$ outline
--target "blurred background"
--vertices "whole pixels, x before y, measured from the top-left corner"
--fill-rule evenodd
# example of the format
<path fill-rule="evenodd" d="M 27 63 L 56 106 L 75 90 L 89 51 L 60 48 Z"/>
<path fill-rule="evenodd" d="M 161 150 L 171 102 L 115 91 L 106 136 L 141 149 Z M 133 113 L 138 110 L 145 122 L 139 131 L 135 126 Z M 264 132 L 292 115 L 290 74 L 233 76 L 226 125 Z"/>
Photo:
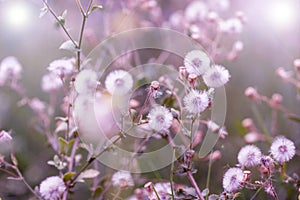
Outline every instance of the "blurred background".
<path fill-rule="evenodd" d="M 281 81 L 275 74 L 275 70 L 279 67 L 283 67 L 288 70 L 293 70 L 293 62 L 296 58 L 300 58 L 300 0 L 254 0 L 250 1 L 236 0 L 231 0 L 229 8 L 221 13 L 221 17 L 228 18 L 238 11 L 244 12 L 247 18 L 247 22 L 242 33 L 237 38 L 244 43 L 244 48 L 235 61 L 223 61 L 217 64 L 222 64 L 228 68 L 231 74 L 230 82 L 226 86 L 227 106 L 226 126 L 230 137 L 219 142 L 216 148 L 224 153 L 222 159 L 215 162 L 212 167 L 213 174 L 211 182 L 213 193 L 218 193 L 222 192 L 221 178 L 227 166 L 233 166 L 236 162 L 236 156 L 240 147 L 244 145 L 243 136 L 246 132 L 241 125 L 243 118 L 250 117 L 259 125 L 259 121 L 253 111 L 259 110 L 261 119 L 268 129 L 270 128 L 271 118 L 271 110 L 267 106 L 254 104 L 244 96 L 245 89 L 249 86 L 256 88 L 260 93 L 270 97 L 275 92 L 283 95 L 283 103 L 287 108 L 300 115 L 299 98 L 297 89 L 292 85 Z M 53 17 L 48 12 L 44 17 L 39 18 L 40 10 L 43 6 L 42 2 L 37 0 L 1 0 L 0 5 L 0 60 L 8 56 L 16 56 L 23 67 L 22 82 L 29 97 L 37 97 L 44 101 L 49 102 L 49 95 L 41 91 L 41 78 L 47 71 L 47 67 L 51 61 L 65 57 L 72 57 L 72 53 L 62 50 L 58 50 L 59 46 L 67 39 L 61 29 L 57 25 Z M 46 144 L 46 140 L 31 127 L 33 113 L 25 107 L 16 106 L 19 96 L 4 86 L 0 90 L 0 129 L 13 130 L 12 135 L 14 139 L 14 147 L 24 173 L 30 184 L 37 185 L 46 177 L 55 174 L 57 170 L 46 164 L 53 156 L 53 152 Z M 86 56 L 92 49 L 108 35 L 102 31 L 108 22 L 116 32 L 136 27 L 135 21 L 130 14 L 124 16 L 116 11 L 121 1 L 117 0 L 103 0 L 98 2 L 108 8 L 94 13 L 88 18 L 83 47 L 83 52 Z M 81 17 L 75 0 L 48 0 L 55 12 L 60 14 L 67 8 L 66 26 L 72 35 L 77 38 L 79 33 Z M 0 177 L 0 197 L 7 199 L 22 199 L 26 193 L 26 189 L 21 182 L 6 180 L 1 172 Z M 285 118 L 283 114 L 279 114 L 278 123 L 278 134 L 282 134 L 293 140 L 299 151 L 300 143 L 300 128 L 298 124 Z M 166 19 L 173 12 L 177 10 L 183 10 L 190 1 L 174 0 L 158 0 L 163 15 Z M 196 167 L 200 170 L 197 174 L 200 187 L 204 188 L 208 163 Z M 298 155 L 288 165 L 288 172 L 300 172 L 299 164 L 300 160 Z M 82 185 L 82 194 L 73 199 L 87 198 L 89 191 Z M 168 168 L 158 172 L 163 179 L 168 179 Z M 266 154 L 269 146 L 259 142 L 259 145 Z M 254 193 L 244 191 L 242 198 L 246 199 Z M 112 15 L 112 21 L 107 22 L 102 19 L 106 15 Z M 174 178 L 177 182 L 188 183 L 184 178 Z M 127 17 L 130 22 L 123 24 L 121 19 Z M 269 199 L 267 195 L 261 194 L 260 199 Z M 288 199 L 283 192 L 282 199 Z M 154 177 L 153 174 L 147 174 L 148 177 Z M 297 191 L 292 191 L 293 198 Z M 88 2 L 82 1 L 83 5 Z"/>

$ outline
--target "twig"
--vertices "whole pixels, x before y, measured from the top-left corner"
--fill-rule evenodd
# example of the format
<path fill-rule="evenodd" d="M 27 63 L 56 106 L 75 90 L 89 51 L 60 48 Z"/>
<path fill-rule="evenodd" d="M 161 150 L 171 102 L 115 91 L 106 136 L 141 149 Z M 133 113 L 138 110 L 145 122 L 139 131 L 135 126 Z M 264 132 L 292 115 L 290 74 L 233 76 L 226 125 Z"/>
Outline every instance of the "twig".
<path fill-rule="evenodd" d="M 200 200 L 204 200 L 203 195 L 202 197 L 201 191 L 198 186 L 193 176 L 191 171 L 188 171 L 187 174 L 189 179 L 191 183 L 195 189 L 198 196 Z"/>

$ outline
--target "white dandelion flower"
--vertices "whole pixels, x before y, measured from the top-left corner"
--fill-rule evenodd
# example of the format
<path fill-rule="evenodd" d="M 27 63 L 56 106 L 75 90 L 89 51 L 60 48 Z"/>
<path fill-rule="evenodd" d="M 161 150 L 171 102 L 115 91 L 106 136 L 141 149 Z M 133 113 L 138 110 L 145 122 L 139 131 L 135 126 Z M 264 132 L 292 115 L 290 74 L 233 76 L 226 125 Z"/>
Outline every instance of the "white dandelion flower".
<path fill-rule="evenodd" d="M 134 186 L 134 183 L 131 175 L 130 172 L 122 170 L 120 171 L 119 171 L 113 174 L 112 178 L 112 182 L 113 186 L 117 187 L 121 187 L 119 188 L 124 189 L 131 186 Z"/>
<path fill-rule="evenodd" d="M 209 68 L 210 64 L 210 60 L 209 58 L 203 51 L 199 50 L 193 50 L 188 53 L 187 54 L 184 59 L 184 66 L 185 66 L 188 73 L 191 74 L 195 74 L 198 76 L 199 76 L 205 73 Z"/>
<path fill-rule="evenodd" d="M 69 59 L 63 59 L 55 60 L 49 64 L 48 70 L 56 74 L 61 77 L 63 77 L 67 75 L 71 75 L 74 71 L 74 67 L 75 59 L 73 58 Z"/>
<path fill-rule="evenodd" d="M 56 176 L 51 176 L 53 177 L 49 177 L 43 181 L 40 185 L 39 191 L 44 200 L 57 200 L 61 199 L 62 192 L 63 193 L 66 189 L 66 187 L 63 181 L 60 177 Z"/>
<path fill-rule="evenodd" d="M 224 175 L 223 180 L 223 187 L 225 191 L 230 192 L 234 192 L 238 190 L 242 187 L 242 184 L 244 179 L 244 175 L 243 171 L 239 168 L 229 168 Z"/>
<path fill-rule="evenodd" d="M 184 105 L 186 110 L 190 113 L 194 114 L 198 114 L 202 112 L 208 107 L 209 103 L 209 98 L 206 91 L 201 92 L 196 90 L 191 90 L 189 94 L 184 97 Z"/>
<path fill-rule="evenodd" d="M 56 91 L 60 89 L 63 85 L 63 83 L 61 79 L 58 75 L 53 73 L 48 73 L 50 74 L 47 74 L 42 77 L 41 86 L 43 91 L 46 92 Z"/>
<path fill-rule="evenodd" d="M 149 127 L 155 131 L 160 132 L 168 130 L 172 124 L 173 118 L 172 113 L 166 108 L 162 106 L 155 106 L 150 112 L 148 116 L 149 120 Z"/>
<path fill-rule="evenodd" d="M 259 148 L 254 145 L 246 145 L 239 151 L 238 156 L 238 162 L 243 166 L 247 167 L 251 167 L 259 165 L 261 160 L 262 154 Z"/>
<path fill-rule="evenodd" d="M 229 81 L 230 75 L 227 69 L 220 65 L 214 65 L 206 71 L 206 72 L 203 76 L 204 83 L 209 87 L 215 88 L 220 87 L 227 83 Z"/>
<path fill-rule="evenodd" d="M 0 133 L 0 144 L 7 143 L 11 141 L 12 139 L 12 138 L 9 132 L 2 130 Z"/>
<path fill-rule="evenodd" d="M 110 72 L 105 81 L 105 86 L 109 93 L 113 95 L 123 95 L 129 92 L 133 86 L 133 80 L 131 74 L 130 75 L 127 71 L 121 70 L 117 70 Z"/>
<path fill-rule="evenodd" d="M 80 94 L 90 94 L 94 92 L 97 86 L 97 76 L 96 72 L 90 69 L 84 69 L 78 74 L 77 75 L 74 84 L 76 91 Z"/>
<path fill-rule="evenodd" d="M 270 150 L 271 154 L 276 161 L 280 163 L 283 163 L 288 161 L 292 159 L 295 154 L 295 146 L 293 142 L 283 136 L 279 136 L 275 138 L 271 146 Z"/>

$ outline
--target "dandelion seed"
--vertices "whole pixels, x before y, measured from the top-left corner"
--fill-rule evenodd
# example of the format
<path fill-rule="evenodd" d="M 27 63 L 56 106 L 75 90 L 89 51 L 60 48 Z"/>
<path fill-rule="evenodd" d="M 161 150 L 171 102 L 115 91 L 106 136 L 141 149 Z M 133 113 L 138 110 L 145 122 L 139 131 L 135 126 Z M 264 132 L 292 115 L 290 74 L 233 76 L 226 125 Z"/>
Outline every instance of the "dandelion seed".
<path fill-rule="evenodd" d="M 188 73 L 191 74 L 195 74 L 198 76 L 199 76 L 205 73 L 209 68 L 210 64 L 210 60 L 209 58 L 203 51 L 199 50 L 193 50 L 188 53 L 187 54 L 184 59 L 184 66 L 185 66 Z"/>
<path fill-rule="evenodd" d="M 56 176 L 51 176 L 53 177 L 49 177 L 43 181 L 40 185 L 39 191 L 42 197 L 46 200 L 57 200 L 61 199 L 62 192 L 63 193 L 66 189 L 66 187 L 63 181 L 60 177 Z"/>
<path fill-rule="evenodd" d="M 124 189 L 131 186 L 134 186 L 134 184 L 131 174 L 127 171 L 121 170 L 123 171 L 119 171 L 113 174 L 112 178 L 112 182 L 113 186 L 117 187 L 121 187 L 119 188 Z"/>
<path fill-rule="evenodd" d="M 190 113 L 195 114 L 199 114 L 205 110 L 208 107 L 209 103 L 209 99 L 207 94 L 204 90 L 204 92 L 200 92 L 196 90 L 191 90 L 191 92 L 187 95 L 184 97 L 184 101 L 185 109 Z"/>
<path fill-rule="evenodd" d="M 12 139 L 12 138 L 9 132 L 2 130 L 0 133 L 0 144 L 7 143 L 11 141 Z"/>
<path fill-rule="evenodd" d="M 50 63 L 48 68 L 47 68 L 49 71 L 54 73 L 61 77 L 68 76 L 66 75 L 71 75 L 74 71 L 74 65 L 75 59 L 73 58 L 69 59 L 62 59 L 56 60 Z"/>
<path fill-rule="evenodd" d="M 74 84 L 76 91 L 80 94 L 90 94 L 94 92 L 97 86 L 97 76 L 96 72 L 90 69 L 85 69 L 81 71 L 76 77 Z"/>
<path fill-rule="evenodd" d="M 223 186 L 224 190 L 228 191 L 229 192 L 234 192 L 242 188 L 242 184 L 244 179 L 244 175 L 243 171 L 239 168 L 229 168 L 224 175 L 223 180 Z"/>
<path fill-rule="evenodd" d="M 42 78 L 41 87 L 42 85 L 42 90 L 45 92 L 51 92 L 59 90 L 62 86 L 63 85 L 62 81 L 59 77 L 59 76 L 53 73 L 51 73 L 44 75 Z"/>
<path fill-rule="evenodd" d="M 251 167 L 259 165 L 261 160 L 262 155 L 260 149 L 254 145 L 246 145 L 239 151 L 238 156 L 238 162 L 243 166 L 247 167 Z"/>
<path fill-rule="evenodd" d="M 172 124 L 173 120 L 173 116 L 171 112 L 166 108 L 162 106 L 155 106 L 150 112 L 148 116 L 149 120 L 149 127 L 155 131 L 159 132 L 163 132 L 168 130 Z"/>
<path fill-rule="evenodd" d="M 283 163 L 288 161 L 292 159 L 295 154 L 295 146 L 293 142 L 283 136 L 279 136 L 275 138 L 271 146 L 270 150 L 271 154 L 276 161 L 280 163 Z"/>
<path fill-rule="evenodd" d="M 203 76 L 203 79 L 205 83 L 208 87 L 217 88 L 215 87 L 220 87 L 227 83 L 229 81 L 230 75 L 227 69 L 220 65 L 215 65 L 210 68 L 206 72 Z"/>
<path fill-rule="evenodd" d="M 127 71 L 121 70 L 117 70 L 109 73 L 109 74 L 106 78 L 105 82 L 105 86 L 109 93 L 113 95 L 123 95 L 129 92 L 133 86 L 133 81 L 132 77 Z"/>

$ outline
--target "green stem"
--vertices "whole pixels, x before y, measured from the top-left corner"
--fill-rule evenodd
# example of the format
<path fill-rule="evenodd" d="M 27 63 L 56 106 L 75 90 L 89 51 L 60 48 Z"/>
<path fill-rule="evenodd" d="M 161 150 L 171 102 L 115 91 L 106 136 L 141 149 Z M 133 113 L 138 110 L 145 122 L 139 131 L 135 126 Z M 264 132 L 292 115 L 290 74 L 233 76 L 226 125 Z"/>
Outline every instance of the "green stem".
<path fill-rule="evenodd" d="M 46 6 L 50 13 L 53 15 L 56 20 L 60 25 L 67 36 L 71 41 L 74 45 L 76 47 L 78 47 L 77 43 L 75 42 L 69 33 L 64 25 L 52 9 L 49 5 L 46 0 L 42 0 L 42 1 Z"/>

